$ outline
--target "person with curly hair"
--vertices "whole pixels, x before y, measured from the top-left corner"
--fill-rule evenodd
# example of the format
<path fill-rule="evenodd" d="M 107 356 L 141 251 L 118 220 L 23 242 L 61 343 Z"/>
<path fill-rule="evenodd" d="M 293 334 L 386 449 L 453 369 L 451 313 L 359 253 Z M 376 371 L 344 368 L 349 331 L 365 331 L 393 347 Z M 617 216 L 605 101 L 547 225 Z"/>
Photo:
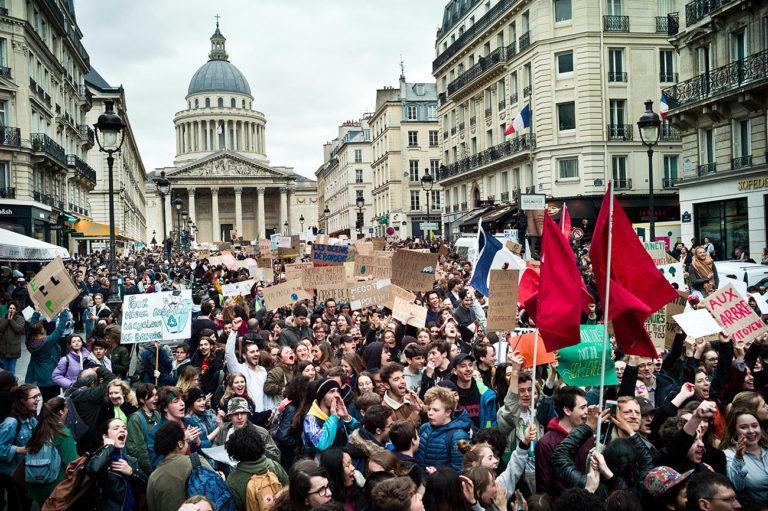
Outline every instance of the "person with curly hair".
<path fill-rule="evenodd" d="M 288 476 L 280 464 L 265 456 L 266 450 L 264 441 L 254 429 L 245 427 L 234 431 L 225 444 L 225 448 L 230 457 L 238 462 L 235 468 L 226 479 L 226 483 L 231 493 L 237 509 L 242 510 L 246 508 L 246 494 L 247 486 L 252 476 L 272 473 L 284 487 L 288 482 Z"/>

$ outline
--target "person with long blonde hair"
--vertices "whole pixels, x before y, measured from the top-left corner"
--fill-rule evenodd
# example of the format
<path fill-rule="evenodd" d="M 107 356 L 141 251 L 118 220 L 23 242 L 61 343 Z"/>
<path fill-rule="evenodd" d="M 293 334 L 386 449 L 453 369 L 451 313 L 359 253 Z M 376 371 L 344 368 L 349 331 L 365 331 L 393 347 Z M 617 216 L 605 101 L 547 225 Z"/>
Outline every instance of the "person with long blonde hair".
<path fill-rule="evenodd" d="M 180 375 L 177 383 L 177 387 L 185 393 L 192 387 L 199 388 L 199 373 L 197 368 L 191 365 L 185 367 L 182 371 Z"/>

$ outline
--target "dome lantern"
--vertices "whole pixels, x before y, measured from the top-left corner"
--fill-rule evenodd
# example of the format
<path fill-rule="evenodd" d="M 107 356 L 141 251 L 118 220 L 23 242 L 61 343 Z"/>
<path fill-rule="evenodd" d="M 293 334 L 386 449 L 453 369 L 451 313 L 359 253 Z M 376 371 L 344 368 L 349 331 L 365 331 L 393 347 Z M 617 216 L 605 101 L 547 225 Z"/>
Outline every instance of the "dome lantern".
<path fill-rule="evenodd" d="M 216 29 L 210 39 L 211 43 L 211 50 L 209 54 L 209 60 L 228 60 L 228 55 L 225 47 L 226 39 L 219 30 L 219 17 L 217 14 Z"/>

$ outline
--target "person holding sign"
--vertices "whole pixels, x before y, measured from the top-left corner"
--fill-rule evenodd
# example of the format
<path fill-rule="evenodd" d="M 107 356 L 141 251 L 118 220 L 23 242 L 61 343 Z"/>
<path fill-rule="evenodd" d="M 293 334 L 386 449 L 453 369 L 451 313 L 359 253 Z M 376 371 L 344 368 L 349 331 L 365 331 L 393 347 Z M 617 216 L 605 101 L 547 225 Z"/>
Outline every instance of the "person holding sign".
<path fill-rule="evenodd" d="M 30 353 L 30 360 L 26 375 L 25 382 L 38 385 L 45 401 L 60 394 L 61 388 L 53 382 L 52 375 L 61 357 L 60 342 L 66 330 L 71 328 L 72 316 L 70 310 L 65 308 L 53 318 L 56 326 L 54 330 L 50 335 L 46 335 L 46 330 L 40 319 L 40 314 L 36 313 L 32 318 L 32 323 L 29 329 L 26 346 Z"/>

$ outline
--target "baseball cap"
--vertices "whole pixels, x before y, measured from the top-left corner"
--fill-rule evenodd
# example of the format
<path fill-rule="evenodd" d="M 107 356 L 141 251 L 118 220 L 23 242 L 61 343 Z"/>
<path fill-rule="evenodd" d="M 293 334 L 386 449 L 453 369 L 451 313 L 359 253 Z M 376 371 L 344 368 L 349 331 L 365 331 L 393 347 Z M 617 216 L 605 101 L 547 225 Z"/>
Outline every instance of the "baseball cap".
<path fill-rule="evenodd" d="M 457 355 L 453 358 L 449 369 L 453 369 L 464 361 L 469 360 L 473 362 L 475 361 L 475 359 L 472 355 L 465 353 L 461 353 Z"/>
<path fill-rule="evenodd" d="M 453 381 L 449 380 L 442 380 L 436 384 L 436 386 L 445 388 L 452 391 L 457 392 L 458 392 L 458 386 Z"/>
<path fill-rule="evenodd" d="M 693 469 L 681 474 L 670 467 L 666 466 L 660 466 L 651 470 L 644 479 L 644 487 L 647 492 L 654 497 L 661 497 L 676 485 L 686 480 L 693 472 Z"/>

